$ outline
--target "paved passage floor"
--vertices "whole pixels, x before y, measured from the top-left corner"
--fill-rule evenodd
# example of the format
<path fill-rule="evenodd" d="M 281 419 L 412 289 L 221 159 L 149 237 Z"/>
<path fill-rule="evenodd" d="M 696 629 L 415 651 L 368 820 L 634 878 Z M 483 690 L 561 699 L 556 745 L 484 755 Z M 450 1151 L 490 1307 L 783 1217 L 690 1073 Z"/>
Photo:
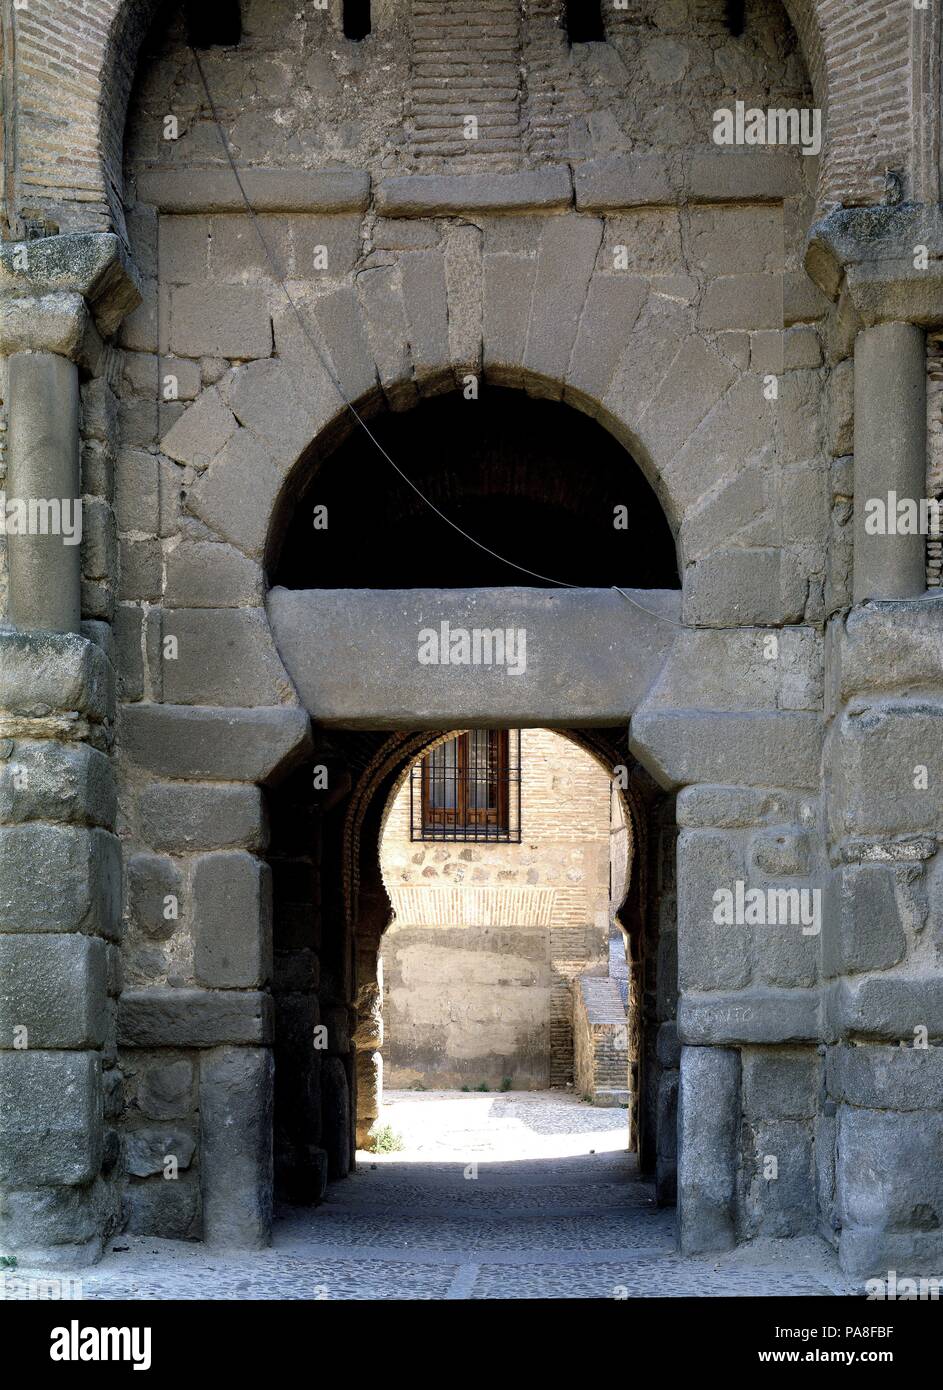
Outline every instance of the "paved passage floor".
<path fill-rule="evenodd" d="M 626 1152 L 626 1111 L 595 1108 L 566 1093 L 388 1092 L 382 1119 L 405 1145 L 396 1152 L 359 1155 L 357 1172 L 348 1180 L 330 1185 L 327 1202 L 316 1208 L 282 1212 L 270 1251 L 220 1256 L 190 1243 L 119 1237 L 101 1264 L 81 1275 L 86 1299 L 461 1299 L 841 1294 L 851 1292 L 824 1246 L 817 1241 L 766 1242 L 721 1257 L 684 1259 L 677 1254 L 674 1211 L 655 1208 L 651 1185 L 638 1177 L 634 1157 Z"/>

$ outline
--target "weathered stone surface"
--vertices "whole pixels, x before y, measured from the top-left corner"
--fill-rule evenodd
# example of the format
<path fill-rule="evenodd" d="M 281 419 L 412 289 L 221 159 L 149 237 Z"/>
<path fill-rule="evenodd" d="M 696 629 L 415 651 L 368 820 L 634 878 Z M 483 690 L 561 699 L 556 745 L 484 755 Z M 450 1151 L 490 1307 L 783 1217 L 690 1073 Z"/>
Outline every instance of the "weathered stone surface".
<path fill-rule="evenodd" d="M 751 836 L 750 855 L 752 866 L 761 873 L 774 877 L 804 874 L 809 873 L 811 849 L 809 836 L 784 829 L 774 829 Z"/>
<path fill-rule="evenodd" d="M 176 639 L 176 653 L 172 660 L 165 655 L 163 666 L 163 693 L 167 703 L 250 707 L 286 704 L 292 700 L 293 688 L 276 651 L 264 609 L 235 608 L 227 609 L 178 608 L 165 614 L 163 625 L 165 652 L 168 638 Z"/>
<path fill-rule="evenodd" d="M 203 542 L 185 543 L 174 548 L 167 556 L 164 603 L 167 608 L 212 608 L 242 606 L 256 607 L 261 604 L 264 594 L 264 582 L 261 567 L 230 545 Z"/>
<path fill-rule="evenodd" d="M 795 154 L 775 151 L 748 151 L 724 153 L 719 151 L 704 150 L 693 153 L 686 166 L 684 186 L 689 198 L 699 201 L 777 201 L 797 189 L 799 182 L 799 161 Z"/>
<path fill-rule="evenodd" d="M 270 446 L 245 429 L 240 429 L 217 454 L 212 465 L 187 493 L 187 509 L 225 540 L 256 559 L 261 559 L 267 542 L 269 521 L 284 482 L 283 473 L 273 457 Z"/>
<path fill-rule="evenodd" d="M 829 376 L 827 395 L 828 444 L 831 455 L 835 458 L 851 454 L 854 446 L 854 364 L 850 360 L 835 364 Z"/>
<path fill-rule="evenodd" d="M 149 1129 L 131 1131 L 125 1138 L 125 1160 L 127 1172 L 136 1177 L 145 1177 L 164 1172 L 169 1158 L 175 1159 L 178 1170 L 184 1170 L 190 1166 L 196 1147 L 194 1136 L 179 1128 Z"/>
<path fill-rule="evenodd" d="M 171 1240 L 196 1240 L 201 1235 L 201 1207 L 199 1185 L 193 1177 L 186 1177 L 173 1181 L 160 1178 L 147 1181 L 130 1183 L 127 1192 L 127 1219 L 126 1232 L 130 1235 L 143 1235 Z"/>
<path fill-rule="evenodd" d="M 681 990 L 728 990 L 741 988 L 750 981 L 754 939 L 759 929 L 742 925 L 718 925 L 714 923 L 715 891 L 723 889 L 733 891 L 735 882 L 744 876 L 743 845 L 739 836 L 707 831 L 682 831 L 678 841 L 678 982 Z"/>
<path fill-rule="evenodd" d="M 823 925 L 823 964 L 828 974 L 837 975 L 890 968 L 902 960 L 907 949 L 898 900 L 898 871 L 893 866 L 880 864 L 858 864 L 841 867 L 831 885 L 829 906 Z"/>
<path fill-rule="evenodd" d="M 262 1248 L 268 1244 L 271 1229 L 273 1165 L 272 1128 L 273 1061 L 270 1050 L 262 1048 L 222 1048 L 207 1054 L 200 1064 L 200 1161 L 205 1241 L 218 1248 Z"/>
<path fill-rule="evenodd" d="M 114 715 L 113 675 L 106 654 L 92 641 L 73 633 L 33 632 L 0 632 L 0 711 L 27 716 L 74 711 L 99 722 Z"/>
<path fill-rule="evenodd" d="M 271 876 L 270 867 L 250 855 L 236 851 L 202 855 L 194 863 L 191 882 L 194 941 L 194 970 L 199 983 L 219 988 L 263 987 L 270 979 L 272 964 Z"/>
<path fill-rule="evenodd" d="M 744 1113 L 752 1117 L 768 1119 L 810 1119 L 815 1116 L 818 1102 L 819 1070 L 817 1054 L 814 1049 L 792 1050 L 766 1048 L 762 1049 L 746 1047 L 741 1051 L 742 1069 L 742 1096 Z"/>
<path fill-rule="evenodd" d="M 751 628 L 745 631 L 712 629 L 680 629 L 645 703 L 650 708 L 683 708 L 713 710 L 821 710 L 823 706 L 823 647 L 819 636 L 811 627 L 798 627 L 783 631 Z"/>
<path fill-rule="evenodd" d="M 571 174 L 568 166 L 563 165 L 512 174 L 432 175 L 405 175 L 384 179 L 375 187 L 376 208 L 386 217 L 441 216 L 454 213 L 562 208 L 570 203 L 572 196 Z"/>
<path fill-rule="evenodd" d="M 346 1066 L 340 1057 L 332 1056 L 324 1059 L 322 1065 L 322 1118 L 324 1142 L 328 1157 L 328 1174 L 330 1181 L 346 1177 L 350 1167 L 350 1104 L 349 1087 Z"/>
<path fill-rule="evenodd" d="M 91 1182 L 99 1170 L 102 1151 L 102 1106 L 100 1058 L 92 1051 L 48 1051 L 24 1050 L 0 1052 L 0 1178 L 7 1190 L 52 1185 L 77 1185 Z"/>
<path fill-rule="evenodd" d="M 105 1040 L 109 1020 L 106 991 L 106 946 L 102 940 L 79 935 L 59 936 L 0 936 L 0 1049 L 13 1047 L 78 1049 L 100 1047 Z"/>
<path fill-rule="evenodd" d="M 333 212 L 366 210 L 370 187 L 369 174 L 359 170 L 331 169 L 314 170 L 253 167 L 242 170 L 241 177 L 247 196 L 257 212 Z M 245 199 L 230 169 L 211 166 L 200 170 L 196 179 L 192 169 L 152 168 L 142 172 L 138 179 L 138 195 L 141 201 L 152 205 L 167 213 L 245 212 Z"/>
<path fill-rule="evenodd" d="M 214 779 L 264 782 L 270 775 L 306 748 L 309 736 L 309 720 L 305 712 L 293 707 L 260 708 L 244 710 L 162 705 L 140 705 L 126 708 L 121 715 L 126 750 L 132 759 L 147 770 L 166 776 L 197 780 Z"/>
<path fill-rule="evenodd" d="M 755 1120 L 744 1125 L 741 1180 L 742 1194 L 741 1234 L 778 1239 L 812 1234 L 816 1228 L 816 1198 L 814 1176 L 814 1156 L 811 1124 L 806 1121 L 776 1118 Z M 775 1160 L 775 1178 L 765 1176 L 771 1160 Z"/>
<path fill-rule="evenodd" d="M 128 909 L 132 923 L 152 939 L 161 940 L 169 939 L 177 929 L 183 904 L 182 875 L 172 860 L 164 856 L 148 854 L 135 854 L 127 863 Z"/>
<path fill-rule="evenodd" d="M 679 1101 L 678 1166 L 678 1196 L 681 1251 L 686 1254 L 701 1254 L 728 1249 L 735 1243 L 734 1214 L 737 1162 L 737 1141 L 740 1112 L 740 1056 L 735 1050 L 686 1046 L 682 1049 Z"/>
<path fill-rule="evenodd" d="M 79 1268 L 96 1260 L 101 1255 L 102 1233 L 117 1218 L 117 1191 L 114 1183 L 98 1180 L 89 1185 L 61 1185 L 5 1192 L 4 1208 L 0 1215 L 0 1245 L 8 1252 L 15 1252 L 21 1268 L 50 1268 L 50 1280 L 56 1280 L 62 1270 Z M 14 1297 L 10 1284 L 12 1276 L 7 1273 L 7 1299 Z"/>
<path fill-rule="evenodd" d="M 854 402 L 855 503 L 854 512 L 854 602 L 861 603 L 871 599 L 905 599 L 922 596 L 926 588 L 926 545 L 922 533 L 903 534 L 891 526 L 872 528 L 872 499 L 883 499 L 886 508 L 890 491 L 913 502 L 925 496 L 927 477 L 927 433 L 926 429 L 927 365 L 925 333 L 911 322 L 884 323 L 861 332 L 855 341 Z"/>
<path fill-rule="evenodd" d="M 72 234 L 49 236 L 18 244 L 6 241 L 0 254 L 0 284 L 14 287 L 23 281 L 24 269 L 17 265 L 15 254 L 24 245 L 27 253 L 26 273 L 32 286 L 46 290 L 69 290 L 82 296 L 92 307 L 100 332 L 106 337 L 113 333 L 123 318 L 140 300 L 136 272 L 118 237 L 110 232 L 78 232 Z"/>
<path fill-rule="evenodd" d="M 818 784 L 822 731 L 822 720 L 813 713 L 750 713 L 656 709 L 645 704 L 632 716 L 630 745 L 632 752 L 662 785 L 678 787 L 687 783 L 718 782 L 729 779 L 748 786 L 814 787 Z"/>
<path fill-rule="evenodd" d="M 217 387 L 208 387 L 162 437 L 161 450 L 171 458 L 199 469 L 205 468 L 227 444 L 238 428 L 238 422 L 230 409 L 225 405 Z"/>
<path fill-rule="evenodd" d="M 14 741 L 7 757 L 0 756 L 0 822 L 21 822 L 41 820 L 113 827 L 116 810 L 116 798 L 111 766 L 106 755 L 85 744 L 64 744 L 51 740 L 24 740 Z"/>
<path fill-rule="evenodd" d="M 795 819 L 797 814 L 795 794 L 759 788 L 709 785 L 684 787 L 677 797 L 677 823 L 683 827 L 749 828 L 755 825 L 772 822 L 777 824 Z"/>
<path fill-rule="evenodd" d="M 943 1170 L 938 1159 L 943 1138 L 943 1114 L 936 1112 L 897 1112 L 842 1106 L 839 1115 L 838 1158 L 837 1179 L 842 1226 L 890 1232 L 910 1231 L 932 1233 L 940 1249 L 943 1206 Z"/>
<path fill-rule="evenodd" d="M 673 1205 L 677 1197 L 677 1175 L 678 1127 L 677 1118 L 679 1083 L 679 1075 L 676 1070 L 661 1074 L 658 1083 L 656 1119 L 656 1162 L 655 1171 L 656 1201 L 659 1206 Z"/>
<path fill-rule="evenodd" d="M 186 849 L 224 848 L 239 846 L 257 850 L 263 848 L 267 838 L 261 794 L 257 787 L 226 784 L 175 783 L 171 784 L 153 783 L 144 789 L 139 800 L 139 811 L 141 830 L 148 844 L 155 848 L 180 852 Z"/>
<path fill-rule="evenodd" d="M 118 841 L 108 831 L 60 827 L 39 823 L 0 828 L 0 932 L 83 932 L 114 937 L 118 932 L 120 916 L 120 849 Z"/>
<path fill-rule="evenodd" d="M 782 989 L 754 986 L 748 989 L 729 992 L 698 993 L 688 992 L 681 997 L 678 1007 L 678 1033 L 682 1042 L 695 1045 L 716 1044 L 766 1044 L 817 1041 L 821 1033 L 819 992 L 815 989 L 790 988 Z"/>
<path fill-rule="evenodd" d="M 221 1044 L 260 1044 L 270 1040 L 271 1022 L 271 999 L 268 995 L 247 991 L 156 988 L 149 990 L 126 991 L 118 1003 L 118 1040 L 124 1046 L 145 1048 L 164 1047 L 193 1048 L 215 1047 Z"/>
<path fill-rule="evenodd" d="M 769 546 L 715 551 L 687 569 L 683 610 L 685 622 L 695 626 L 726 627 L 740 625 L 759 626 L 802 621 L 804 593 L 791 595 L 783 573 L 783 557 L 780 550 Z"/>
<path fill-rule="evenodd" d="M 930 1110 L 943 1111 L 943 1047 L 910 1047 L 865 1045 L 831 1047 L 827 1060 L 828 1092 L 834 1099 L 859 1108 L 892 1111 Z"/>
<path fill-rule="evenodd" d="M 834 722 L 829 735 L 833 788 L 829 803 L 830 824 L 835 837 L 873 834 L 894 835 L 921 832 L 933 820 L 938 800 L 938 789 L 943 782 L 943 700 L 888 697 L 853 701 Z M 925 780 L 926 787 L 916 785 Z"/>
<path fill-rule="evenodd" d="M 74 360 L 79 356 L 88 326 L 88 311 L 84 299 L 77 293 L 61 292 L 36 295 L 3 294 L 0 298 L 0 350 L 6 357 L 21 352 L 49 352 Z"/>
<path fill-rule="evenodd" d="M 558 397 L 562 390 L 557 383 L 565 377 L 602 236 L 603 226 L 600 220 L 586 217 L 568 216 L 551 219 L 546 225 L 540 239 L 537 269 L 524 349 L 523 365 L 526 372 L 545 378 L 550 384 L 546 393 Z"/>
<path fill-rule="evenodd" d="M 933 974 L 914 976 L 884 974 L 843 980 L 838 984 L 834 1004 L 835 1024 L 843 1035 L 912 1042 L 917 1035 L 915 1030 L 926 1029 L 931 1038 L 943 1038 L 943 978 Z"/>
<path fill-rule="evenodd" d="M 137 1108 L 148 1118 L 162 1120 L 183 1118 L 195 1109 L 194 1083 L 195 1079 L 194 1065 L 187 1058 L 173 1061 L 155 1064 L 147 1067 L 138 1084 L 136 1095 Z"/>
<path fill-rule="evenodd" d="M 893 651 L 894 682 L 902 688 L 932 687 L 943 667 L 943 603 L 931 592 L 925 598 L 912 600 L 906 604 L 872 602 L 856 606 L 840 624 L 835 624 L 830 634 L 832 667 L 835 673 L 833 696 L 836 702 L 848 700 L 858 694 L 887 685 L 887 652 Z"/>
<path fill-rule="evenodd" d="M 269 356 L 272 349 L 271 317 L 267 290 L 261 286 L 213 284 L 200 284 L 176 288 L 171 297 L 170 349 L 183 357 L 215 356 L 242 360 Z"/>
<path fill-rule="evenodd" d="M 633 155 L 626 156 L 611 156 L 583 162 L 575 167 L 574 180 L 576 207 L 582 211 L 609 211 L 624 208 L 651 205 L 663 205 L 674 200 L 675 190 L 672 186 L 670 171 L 665 161 L 658 155 Z"/>

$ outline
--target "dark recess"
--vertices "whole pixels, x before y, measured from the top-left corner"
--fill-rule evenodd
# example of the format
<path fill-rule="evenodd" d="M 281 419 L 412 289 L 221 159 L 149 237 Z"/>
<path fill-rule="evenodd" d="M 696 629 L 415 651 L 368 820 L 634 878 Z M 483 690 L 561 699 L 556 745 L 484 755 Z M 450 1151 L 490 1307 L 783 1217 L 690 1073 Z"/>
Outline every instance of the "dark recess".
<path fill-rule="evenodd" d="M 184 12 L 189 44 L 196 49 L 206 49 L 216 46 L 232 47 L 240 43 L 242 35 L 240 0 L 215 0 L 208 4 L 203 0 L 185 0 Z"/>
<path fill-rule="evenodd" d="M 645 476 L 625 448 L 595 420 L 570 406 L 506 388 L 484 387 L 480 400 L 470 401 L 454 392 L 424 401 L 408 412 L 383 414 L 369 422 L 372 432 L 407 476 L 451 520 L 490 549 L 539 574 L 581 586 L 679 587 L 674 540 L 662 508 Z M 271 582 L 293 588 L 382 588 L 509 586 L 549 587 L 475 547 L 431 511 L 391 466 L 358 426 L 317 466 L 299 469 L 297 487 L 285 493 L 276 519 L 269 563 Z M 314 506 L 327 506 L 328 529 L 313 529 Z M 627 529 L 613 527 L 614 507 L 628 508 Z"/>
<path fill-rule="evenodd" d="M 601 0 L 567 0 L 565 11 L 567 32 L 570 43 L 599 42 L 605 41 L 605 33 L 601 10 Z"/>
<path fill-rule="evenodd" d="M 745 0 L 726 0 L 726 24 L 731 35 L 735 37 L 741 37 L 745 30 Z"/>
<path fill-rule="evenodd" d="M 343 31 L 346 38 L 355 41 L 360 41 L 371 33 L 371 11 L 370 0 L 344 0 L 343 9 Z"/>

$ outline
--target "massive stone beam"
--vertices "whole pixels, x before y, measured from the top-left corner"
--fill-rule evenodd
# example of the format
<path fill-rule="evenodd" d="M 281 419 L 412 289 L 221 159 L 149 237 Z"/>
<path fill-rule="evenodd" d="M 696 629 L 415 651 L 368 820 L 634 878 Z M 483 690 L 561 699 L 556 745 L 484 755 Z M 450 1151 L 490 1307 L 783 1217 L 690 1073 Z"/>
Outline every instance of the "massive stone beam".
<path fill-rule="evenodd" d="M 680 592 L 665 590 L 566 589 L 382 590 L 293 590 L 274 588 L 267 599 L 270 619 L 280 655 L 313 719 L 325 726 L 382 729 L 441 729 L 503 725 L 522 727 L 604 726 L 625 724 L 653 683 L 680 628 Z"/>

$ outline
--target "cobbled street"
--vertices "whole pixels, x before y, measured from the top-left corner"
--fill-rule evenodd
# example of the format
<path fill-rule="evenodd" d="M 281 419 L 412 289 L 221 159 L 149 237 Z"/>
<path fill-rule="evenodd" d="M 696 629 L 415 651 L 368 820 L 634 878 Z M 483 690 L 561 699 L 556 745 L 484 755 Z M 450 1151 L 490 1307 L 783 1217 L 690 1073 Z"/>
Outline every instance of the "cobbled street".
<path fill-rule="evenodd" d="M 719 1257 L 682 1259 L 676 1251 L 675 1210 L 657 1210 L 651 1185 L 638 1177 L 634 1156 L 626 1153 L 626 1111 L 591 1107 L 571 1095 L 557 1091 L 508 1093 L 388 1092 L 382 1119 L 404 1143 L 402 1151 L 359 1155 L 356 1174 L 329 1187 L 327 1200 L 318 1208 L 281 1212 L 270 1251 L 214 1255 L 198 1244 L 119 1236 L 101 1264 L 81 1274 L 83 1298 L 334 1300 L 568 1298 L 752 1295 L 790 1296 L 852 1293 L 824 1246 L 815 1241 L 762 1242 Z"/>

